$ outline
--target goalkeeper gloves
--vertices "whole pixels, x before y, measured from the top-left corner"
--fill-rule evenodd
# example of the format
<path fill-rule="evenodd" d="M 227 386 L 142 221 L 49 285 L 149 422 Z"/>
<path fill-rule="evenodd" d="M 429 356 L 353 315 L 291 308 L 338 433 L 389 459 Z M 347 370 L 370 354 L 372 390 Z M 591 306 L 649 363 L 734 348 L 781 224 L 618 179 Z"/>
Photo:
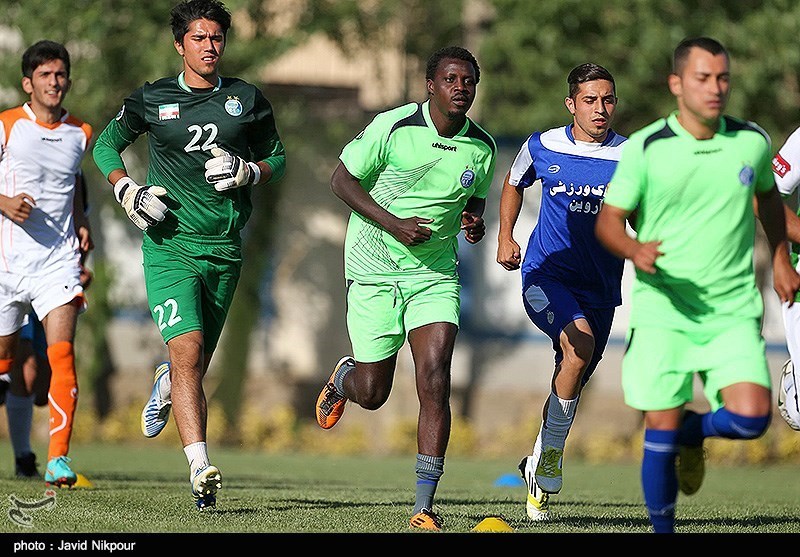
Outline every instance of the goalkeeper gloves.
<path fill-rule="evenodd" d="M 239 156 L 233 155 L 218 147 L 213 147 L 210 153 L 215 157 L 205 162 L 205 177 L 207 182 L 213 185 L 216 190 L 220 192 L 244 186 L 259 183 L 261 176 L 261 171 L 257 164 L 252 162 L 247 162 Z"/>
<path fill-rule="evenodd" d="M 167 206 L 158 198 L 167 194 L 166 189 L 160 186 L 141 186 L 129 177 L 123 177 L 114 184 L 114 193 L 117 200 L 125 210 L 131 221 L 144 232 L 148 227 L 163 221 L 168 210 Z"/>

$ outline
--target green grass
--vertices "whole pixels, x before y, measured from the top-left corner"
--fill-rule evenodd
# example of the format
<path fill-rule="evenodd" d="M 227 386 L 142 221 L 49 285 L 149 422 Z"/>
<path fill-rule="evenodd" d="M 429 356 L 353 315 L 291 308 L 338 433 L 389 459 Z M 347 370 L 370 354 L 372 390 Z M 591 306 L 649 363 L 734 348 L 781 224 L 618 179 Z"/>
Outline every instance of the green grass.
<path fill-rule="evenodd" d="M 56 490 L 56 506 L 29 512 L 33 528 L 18 527 L 8 516 L 10 494 L 23 501 L 43 499 L 44 482 L 15 479 L 6 452 L 0 467 L 0 492 L 3 496 L 0 532 L 9 533 L 313 533 L 406 533 L 414 496 L 413 454 L 405 457 L 286 455 L 246 452 L 212 447 L 213 462 L 222 470 L 224 484 L 215 510 L 199 512 L 195 509 L 189 492 L 188 468 L 181 450 L 149 445 L 72 445 L 73 468 L 94 482 L 94 489 Z M 638 463 L 599 465 L 567 460 L 564 475 L 565 491 L 551 499 L 553 521 L 533 524 L 525 518 L 525 486 L 497 487 L 493 484 L 502 474 L 516 475 L 516 461 L 447 457 L 445 474 L 437 492 L 436 510 L 444 517 L 446 532 L 468 533 L 483 517 L 501 515 L 518 533 L 648 533 L 650 529 L 642 500 Z M 796 482 L 797 468 L 792 465 L 729 467 L 710 464 L 702 490 L 692 497 L 679 496 L 677 530 L 686 533 L 800 533 L 800 482 Z"/>

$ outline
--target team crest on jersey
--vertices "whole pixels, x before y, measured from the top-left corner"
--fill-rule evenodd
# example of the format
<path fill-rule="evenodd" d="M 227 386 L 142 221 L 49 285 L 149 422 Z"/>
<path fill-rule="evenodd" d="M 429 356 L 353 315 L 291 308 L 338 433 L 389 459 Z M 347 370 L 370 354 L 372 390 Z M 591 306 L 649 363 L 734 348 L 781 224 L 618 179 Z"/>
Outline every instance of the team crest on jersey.
<path fill-rule="evenodd" d="M 755 173 L 754 168 L 748 165 L 745 165 L 740 172 L 739 175 L 740 182 L 745 186 L 750 186 L 753 182 L 755 177 Z"/>
<path fill-rule="evenodd" d="M 461 185 L 465 188 L 469 188 L 474 183 L 475 179 L 475 173 L 472 169 L 467 169 L 461 174 L 460 181 Z"/>
<path fill-rule="evenodd" d="M 243 111 L 243 107 L 238 97 L 234 96 L 229 96 L 226 101 L 224 106 L 227 113 L 232 116 L 236 117 L 241 115 Z"/>
<path fill-rule="evenodd" d="M 119 121 L 123 116 L 124 114 L 125 106 L 123 105 L 120 110 L 117 114 L 115 118 L 115 120 Z"/>
<path fill-rule="evenodd" d="M 159 105 L 158 109 L 159 119 L 160 121 L 169 120 L 179 119 L 180 115 L 179 104 L 177 103 L 169 103 L 171 104 Z"/>

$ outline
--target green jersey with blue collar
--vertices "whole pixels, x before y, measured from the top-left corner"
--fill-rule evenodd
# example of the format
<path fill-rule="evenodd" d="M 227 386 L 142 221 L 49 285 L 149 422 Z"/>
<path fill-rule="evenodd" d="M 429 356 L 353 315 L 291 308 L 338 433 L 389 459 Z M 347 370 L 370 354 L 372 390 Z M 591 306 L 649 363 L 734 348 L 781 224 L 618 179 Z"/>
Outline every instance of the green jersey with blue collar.
<path fill-rule="evenodd" d="M 752 196 L 775 187 L 771 164 L 771 144 L 768 135 L 755 124 L 727 116 L 721 117 L 719 129 L 711 139 L 698 140 L 682 127 L 674 113 L 632 134 L 624 146 L 620 160 L 605 195 L 604 203 L 630 211 L 637 210 L 636 228 L 639 242 L 662 241 L 659 250 L 664 253 L 656 261 L 656 273 L 651 275 L 637 270 L 632 296 L 631 327 L 649 326 L 689 331 L 707 329 L 711 323 L 724 327 L 746 319 L 761 319 L 764 304 L 756 284 L 753 261 L 756 222 Z"/>
<path fill-rule="evenodd" d="M 432 223 L 424 225 L 432 230 L 431 239 L 415 246 L 405 246 L 376 223 L 354 212 L 350 216 L 345 246 L 345 278 L 364 282 L 423 279 L 439 276 L 453 277 L 456 273 L 458 237 L 461 224 L 461 214 L 470 197 L 486 198 L 492 181 L 495 166 L 496 146 L 494 139 L 468 117 L 464 126 L 454 137 L 441 137 L 431 119 L 428 101 L 422 104 L 412 103 L 378 114 L 358 136 L 345 146 L 340 156 L 341 162 L 380 206 L 399 218 L 421 217 L 433 219 Z"/>

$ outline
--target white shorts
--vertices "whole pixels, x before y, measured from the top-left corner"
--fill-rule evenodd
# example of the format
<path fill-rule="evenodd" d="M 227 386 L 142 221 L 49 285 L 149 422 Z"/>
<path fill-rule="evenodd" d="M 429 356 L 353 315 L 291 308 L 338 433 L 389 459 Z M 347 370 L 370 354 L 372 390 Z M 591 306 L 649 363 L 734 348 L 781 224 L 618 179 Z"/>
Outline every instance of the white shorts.
<path fill-rule="evenodd" d="M 69 261 L 62 266 L 51 269 L 47 274 L 35 276 L 26 276 L 9 272 L 0 272 L 0 336 L 6 336 L 16 332 L 23 326 L 26 315 L 33 309 L 40 320 L 45 318 L 50 311 L 68 303 L 77 297 L 82 298 L 81 313 L 86 310 L 87 306 L 80 280 L 80 267 Z"/>

